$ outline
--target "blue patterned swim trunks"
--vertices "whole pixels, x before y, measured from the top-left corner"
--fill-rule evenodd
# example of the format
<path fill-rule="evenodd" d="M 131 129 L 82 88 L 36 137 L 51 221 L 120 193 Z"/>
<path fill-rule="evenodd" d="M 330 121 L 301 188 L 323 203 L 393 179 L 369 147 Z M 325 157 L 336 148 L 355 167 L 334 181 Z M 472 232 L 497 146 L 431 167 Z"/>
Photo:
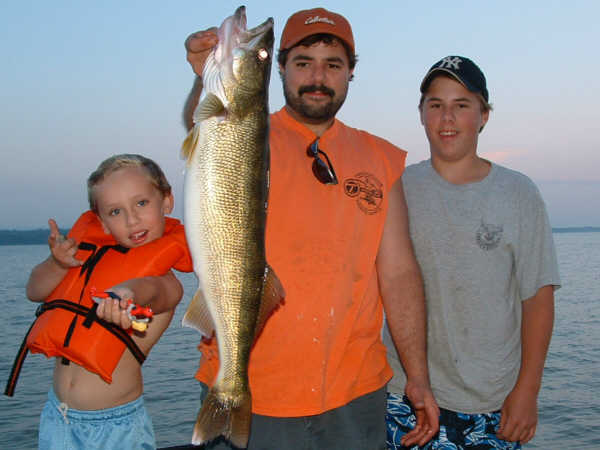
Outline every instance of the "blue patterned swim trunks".
<path fill-rule="evenodd" d="M 388 392 L 387 399 L 386 425 L 387 429 L 387 444 L 389 450 L 474 450 L 500 449 L 505 450 L 517 450 L 522 448 L 520 443 L 501 440 L 496 436 L 496 430 L 500 422 L 500 411 L 482 414 L 464 414 L 440 408 L 440 431 L 423 447 L 414 446 L 409 448 L 401 445 L 401 438 L 416 426 L 416 417 L 407 397 Z"/>

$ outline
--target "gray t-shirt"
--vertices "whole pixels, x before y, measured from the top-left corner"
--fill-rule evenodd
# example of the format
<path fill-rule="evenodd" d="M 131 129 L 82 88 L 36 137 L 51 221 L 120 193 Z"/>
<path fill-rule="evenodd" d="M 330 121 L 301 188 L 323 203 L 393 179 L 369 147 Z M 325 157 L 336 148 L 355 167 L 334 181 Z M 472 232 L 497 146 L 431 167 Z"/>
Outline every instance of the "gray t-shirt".
<path fill-rule="evenodd" d="M 520 346 L 521 302 L 535 295 L 539 288 L 548 285 L 559 286 L 560 282 L 552 234 L 544 203 L 537 188 L 529 178 L 517 172 L 492 163 L 488 176 L 480 182 L 456 186 L 441 178 L 428 160 L 408 167 L 402 177 L 409 214 L 411 237 L 424 280 L 428 315 L 428 359 L 432 389 L 440 407 L 470 414 L 497 411 L 516 382 L 520 365 L 521 350 Z M 386 326 L 384 330 L 384 341 L 388 348 L 388 358 L 395 374 L 388 387 L 389 392 L 404 392 L 405 377 Z"/>

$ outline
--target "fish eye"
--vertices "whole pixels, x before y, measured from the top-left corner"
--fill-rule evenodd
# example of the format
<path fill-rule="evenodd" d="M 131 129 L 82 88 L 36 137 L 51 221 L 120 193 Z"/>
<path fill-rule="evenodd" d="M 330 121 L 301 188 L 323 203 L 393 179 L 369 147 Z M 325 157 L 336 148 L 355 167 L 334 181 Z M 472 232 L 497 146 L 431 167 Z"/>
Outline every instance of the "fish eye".
<path fill-rule="evenodd" d="M 264 48 L 261 48 L 257 53 L 258 58 L 262 61 L 266 60 L 269 56 L 269 55 L 268 51 Z"/>

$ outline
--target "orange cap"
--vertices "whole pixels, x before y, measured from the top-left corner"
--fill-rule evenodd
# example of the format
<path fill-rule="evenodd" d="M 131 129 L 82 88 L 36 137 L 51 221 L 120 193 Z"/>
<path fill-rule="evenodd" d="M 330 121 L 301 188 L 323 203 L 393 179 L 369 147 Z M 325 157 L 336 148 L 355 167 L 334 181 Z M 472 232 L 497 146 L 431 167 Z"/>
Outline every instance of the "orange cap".
<path fill-rule="evenodd" d="M 350 24 L 343 16 L 329 11 L 323 8 L 314 8 L 316 9 L 305 10 L 297 12 L 289 18 L 282 33 L 279 52 L 290 48 L 297 44 L 305 38 L 312 35 L 324 33 L 332 35 L 340 39 L 348 45 L 352 54 L 355 54 L 354 40 L 352 30 Z"/>

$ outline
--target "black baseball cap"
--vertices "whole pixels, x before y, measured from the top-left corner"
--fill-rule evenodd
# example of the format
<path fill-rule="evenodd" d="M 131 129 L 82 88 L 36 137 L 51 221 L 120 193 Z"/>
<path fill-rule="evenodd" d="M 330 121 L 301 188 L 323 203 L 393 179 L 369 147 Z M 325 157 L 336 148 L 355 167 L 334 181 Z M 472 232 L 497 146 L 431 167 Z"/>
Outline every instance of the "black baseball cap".
<path fill-rule="evenodd" d="M 438 72 L 444 72 L 450 75 L 463 85 L 470 91 L 476 93 L 480 93 L 487 103 L 489 101 L 489 97 L 484 74 L 476 64 L 466 57 L 452 55 L 445 57 L 434 64 L 425 76 L 421 84 L 420 89 L 421 93 L 424 93 L 432 80 Z"/>

